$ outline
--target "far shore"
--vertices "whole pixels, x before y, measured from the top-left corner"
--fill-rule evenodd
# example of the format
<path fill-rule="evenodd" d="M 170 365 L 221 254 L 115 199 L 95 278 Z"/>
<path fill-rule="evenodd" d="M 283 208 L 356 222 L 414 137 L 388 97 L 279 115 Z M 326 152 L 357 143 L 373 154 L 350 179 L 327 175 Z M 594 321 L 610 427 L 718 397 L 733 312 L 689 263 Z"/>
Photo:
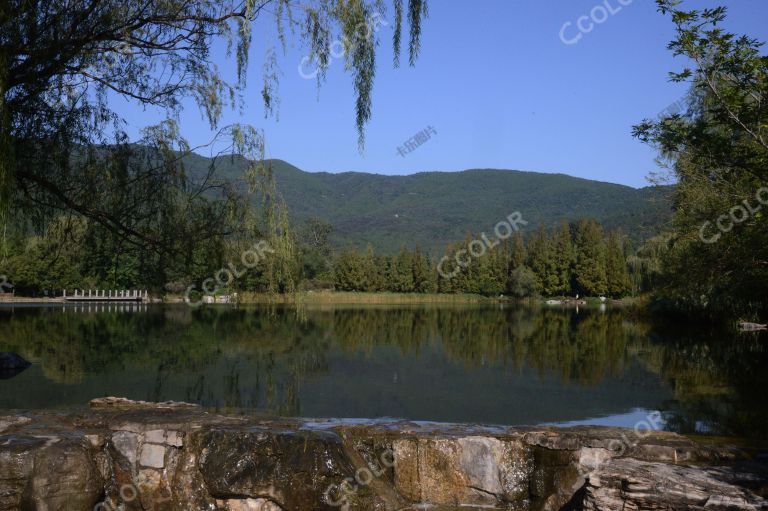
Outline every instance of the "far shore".
<path fill-rule="evenodd" d="M 236 304 L 247 305 L 270 304 L 284 305 L 301 304 L 353 305 L 378 304 L 394 305 L 413 304 L 477 304 L 520 303 L 553 307 L 586 306 L 594 306 L 602 304 L 618 307 L 636 306 L 644 300 L 640 297 L 629 297 L 618 300 L 608 299 L 602 301 L 598 298 L 544 297 L 518 299 L 503 295 L 492 297 L 470 294 L 409 293 L 373 292 L 340 292 L 327 290 L 277 294 L 245 292 L 232 295 L 227 303 L 218 303 L 231 305 Z M 9 304 L 58 304 L 78 302 L 67 302 L 64 298 L 5 296 L 0 296 L 0 305 Z M 166 295 L 161 298 L 150 299 L 152 303 L 164 303 L 168 304 L 185 303 L 184 297 L 180 295 Z"/>
<path fill-rule="evenodd" d="M 507 301 L 506 297 L 487 297 L 479 295 L 465 294 L 450 294 L 370 292 L 339 292 L 328 290 L 302 291 L 294 293 L 273 294 L 265 293 L 241 292 L 231 296 L 231 303 L 244 305 L 269 304 L 287 305 L 294 304 L 338 304 L 343 305 L 368 304 L 470 304 L 497 303 Z M 184 303 L 184 296 L 165 296 L 164 301 L 168 303 Z"/>
<path fill-rule="evenodd" d="M 20 303 L 37 304 L 63 303 L 67 303 L 66 302 L 63 297 L 52 298 L 46 297 L 30 297 L 8 296 L 0 296 L 0 304 L 16 304 Z"/>

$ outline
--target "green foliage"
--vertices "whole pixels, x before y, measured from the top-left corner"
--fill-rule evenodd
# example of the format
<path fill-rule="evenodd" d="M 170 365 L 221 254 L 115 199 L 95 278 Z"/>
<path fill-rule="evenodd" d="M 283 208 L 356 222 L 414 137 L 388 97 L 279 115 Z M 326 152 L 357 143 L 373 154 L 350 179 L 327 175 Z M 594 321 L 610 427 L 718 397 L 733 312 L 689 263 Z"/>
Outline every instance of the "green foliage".
<path fill-rule="evenodd" d="M 513 211 L 519 211 L 532 229 L 542 225 L 548 228 L 559 226 L 564 218 L 571 221 L 581 217 L 595 218 L 609 230 L 622 230 L 636 245 L 660 233 L 671 217 L 671 205 L 668 199 L 673 187 L 656 186 L 639 189 L 556 174 L 487 169 L 458 172 L 428 172 L 405 176 L 387 176 L 353 172 L 335 173 L 306 172 L 283 161 L 270 159 L 276 182 L 294 222 L 304 222 L 313 217 L 323 218 L 335 227 L 330 241 L 337 248 L 357 247 L 363 249 L 370 242 L 378 252 L 395 254 L 405 242 L 411 248 L 419 246 L 433 254 L 442 253 L 448 244 L 463 238 L 468 231 L 489 230 Z M 221 178 L 234 181 L 241 178 L 246 162 L 235 159 L 219 161 L 217 169 Z M 185 162 L 190 173 L 207 168 L 207 159 L 192 154 Z"/>
<path fill-rule="evenodd" d="M 553 270 L 554 274 L 553 283 L 553 295 L 562 295 L 569 294 L 572 288 L 573 269 L 574 261 L 574 253 L 571 228 L 568 222 L 562 222 L 559 230 L 554 233 L 552 245 L 553 249 Z"/>
<path fill-rule="evenodd" d="M 555 295 L 559 291 L 558 276 L 555 265 L 555 253 L 552 241 L 549 237 L 546 230 L 542 225 L 528 243 L 528 256 L 527 265 L 533 272 L 536 278 L 536 290 L 539 295 L 550 296 Z"/>
<path fill-rule="evenodd" d="M 576 290 L 579 294 L 591 296 L 600 296 L 606 294 L 608 290 L 608 285 L 606 271 L 606 247 L 602 227 L 593 220 L 581 220 L 576 224 L 574 236 L 575 256 L 574 278 Z"/>
<path fill-rule="evenodd" d="M 426 255 L 417 247 L 413 254 L 412 270 L 413 278 L 413 291 L 417 293 L 434 293 L 437 287 L 436 278 L 431 268 L 430 258 Z"/>
<path fill-rule="evenodd" d="M 360 255 L 356 250 L 350 250 L 340 254 L 334 266 L 334 276 L 336 289 L 343 291 L 367 291 L 376 286 L 375 283 L 370 281 L 372 276 L 366 267 L 364 256 Z"/>
<path fill-rule="evenodd" d="M 361 150 L 365 125 L 370 119 L 379 25 L 385 24 L 385 3 L 381 0 L 309 0 L 298 3 L 281 0 L 120 1 L 60 2 L 38 0 L 10 0 L 0 4 L 0 222 L 6 223 L 11 213 L 39 217 L 38 234 L 63 211 L 83 217 L 133 245 L 189 262 L 193 241 L 232 234 L 243 226 L 238 222 L 248 201 L 235 182 L 213 178 L 221 154 L 238 156 L 241 163 L 262 161 L 264 152 L 263 133 L 250 126 L 220 126 L 225 110 L 243 107 L 253 25 L 266 11 L 274 13 L 279 43 L 286 48 L 286 34 L 296 34 L 318 61 L 319 81 L 327 69 L 332 41 L 342 39 L 347 70 L 353 77 L 357 125 Z M 188 173 L 183 160 L 193 152 L 176 122 L 184 105 L 195 104 L 217 136 L 209 145 L 223 148 L 202 173 Z M 112 101 L 126 101 L 137 108 L 158 111 L 162 121 L 144 129 L 138 144 L 129 143 L 124 121 L 112 108 Z M 274 47 L 267 45 L 261 93 L 266 116 L 276 112 L 279 65 Z M 411 63 L 418 53 L 422 19 L 427 15 L 426 0 L 408 0 Z M 224 77 L 211 59 L 212 50 L 223 43 L 236 62 L 235 78 Z M 269 287 L 286 290 L 295 276 L 294 268 L 272 267 Z M 273 239 L 278 250 L 294 251 L 287 236 Z M 297 23 L 296 13 L 306 14 L 306 24 Z M 401 43 L 393 41 L 397 52 Z"/>
<path fill-rule="evenodd" d="M 289 293 L 295 291 L 299 278 L 299 249 L 289 220 L 286 206 L 277 189 L 272 171 L 271 166 L 264 165 L 258 179 L 252 183 L 260 193 L 263 200 L 262 208 L 264 216 L 264 240 L 269 250 L 266 254 L 265 274 L 268 283 L 267 288 L 268 293 Z"/>
<path fill-rule="evenodd" d="M 523 265 L 522 265 L 515 268 L 510 274 L 508 284 L 508 291 L 513 297 L 520 298 L 524 298 L 534 296 L 537 290 L 537 281 L 536 276 L 531 269 Z"/>
<path fill-rule="evenodd" d="M 418 250 L 412 251 L 404 248 L 395 256 L 379 256 L 374 253 L 373 249 L 370 245 L 363 255 L 354 249 L 342 252 L 335 260 L 334 265 L 335 286 L 338 291 L 377 292 L 381 291 L 401 293 L 430 293 L 435 291 L 435 283 L 429 260 Z"/>
<path fill-rule="evenodd" d="M 606 257 L 606 268 L 607 290 L 608 295 L 615 298 L 619 298 L 630 294 L 631 288 L 630 278 L 624 248 L 621 237 L 618 233 L 614 232 L 609 235 L 608 239 Z"/>
<path fill-rule="evenodd" d="M 326 281 L 331 279 L 331 247 L 329 238 L 334 229 L 327 221 L 314 217 L 308 220 L 301 232 L 300 238 L 301 256 L 301 277 L 310 281 Z"/>
<path fill-rule="evenodd" d="M 414 291 L 414 258 L 409 250 L 403 248 L 398 255 L 388 258 L 388 266 L 385 272 L 388 290 L 395 292 L 408 293 Z"/>
<path fill-rule="evenodd" d="M 526 244 L 522 236 L 514 236 L 511 243 L 500 243 L 475 257 L 470 257 L 468 247 L 477 239 L 468 235 L 463 242 L 449 245 L 440 260 L 431 260 L 418 249 L 412 251 L 404 247 L 395 255 L 376 255 L 370 245 L 364 255 L 355 249 L 342 251 L 334 261 L 335 286 L 338 291 L 421 293 L 474 294 L 489 296 L 497 296 L 507 293 L 516 298 L 523 298 L 540 295 L 548 296 L 582 294 L 597 296 L 610 292 L 610 296 L 618 298 L 626 296 L 632 292 L 621 234 L 614 232 L 606 240 L 601 226 L 595 220 L 584 220 L 573 226 L 567 223 L 554 230 L 539 229 Z M 462 264 L 457 263 L 457 254 Z"/>
<path fill-rule="evenodd" d="M 677 8 L 677 2 L 658 0 L 660 12 L 671 15 L 677 34 L 669 46 L 674 55 L 686 57 L 692 66 L 671 74 L 672 80 L 691 84 L 685 113 L 645 121 L 635 127 L 634 136 L 658 149 L 662 162 L 670 171 L 669 178 L 677 182 L 674 192 L 675 209 L 672 228 L 661 257 L 660 271 L 647 261 L 634 261 L 646 277 L 661 272 L 659 296 L 678 307 L 692 312 L 725 315 L 757 315 L 767 311 L 765 292 L 768 287 L 768 219 L 756 200 L 757 191 L 768 183 L 768 140 L 765 135 L 768 124 L 768 57 L 761 54 L 763 43 L 752 38 L 728 33 L 720 26 L 726 15 L 725 7 L 686 12 Z M 726 232 L 719 231 L 718 222 L 725 227 Z"/>
<path fill-rule="evenodd" d="M 510 257 L 510 268 L 513 270 L 518 268 L 524 265 L 527 259 L 527 253 L 524 240 L 522 233 L 518 232 L 513 236 Z"/>
<path fill-rule="evenodd" d="M 670 239 L 670 235 L 664 235 L 655 237 L 647 241 L 638 249 L 636 254 L 631 255 L 627 258 L 627 262 L 634 294 L 648 293 L 662 287 L 664 277 L 661 269 L 662 261 L 665 257 L 667 252 Z"/>

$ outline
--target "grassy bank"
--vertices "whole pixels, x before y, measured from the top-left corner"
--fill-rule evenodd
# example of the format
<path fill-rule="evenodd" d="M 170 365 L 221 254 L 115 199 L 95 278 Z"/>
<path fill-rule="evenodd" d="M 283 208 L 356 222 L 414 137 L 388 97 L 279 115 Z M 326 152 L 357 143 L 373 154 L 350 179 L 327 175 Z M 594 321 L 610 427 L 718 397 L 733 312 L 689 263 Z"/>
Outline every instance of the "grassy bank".
<path fill-rule="evenodd" d="M 494 303 L 500 301 L 495 298 L 489 298 L 478 295 L 462 294 L 429 294 L 407 293 L 377 293 L 355 292 L 312 291 L 284 294 L 273 295 L 261 293 L 240 293 L 237 300 L 242 304 L 375 304 L 455 304 Z"/>
<path fill-rule="evenodd" d="M 473 294 L 439 294 L 376 292 L 346 292 L 326 290 L 319 291 L 303 291 L 294 293 L 276 294 L 249 292 L 238 292 L 237 297 L 237 303 L 242 304 L 351 304 L 466 304 L 513 303 L 525 303 L 530 305 L 545 306 L 548 300 L 557 300 L 565 303 L 557 305 L 548 305 L 553 307 L 562 306 L 579 305 L 589 307 L 596 307 L 602 304 L 617 307 L 633 308 L 647 304 L 647 298 L 626 298 L 619 300 L 608 300 L 604 302 L 597 298 L 587 297 L 577 301 L 571 297 L 557 297 L 517 299 L 509 297 L 489 297 Z M 167 303 L 176 303 L 185 301 L 182 296 L 174 295 L 166 295 L 163 301 Z"/>
<path fill-rule="evenodd" d="M 8 294 L 6 295 L 0 295 L 0 304 L 21 304 L 25 303 L 30 304 L 37 304 L 60 303 L 65 303 L 64 299 L 60 297 L 55 298 L 41 297 L 34 298 L 30 297 L 26 297 L 14 296 Z"/>

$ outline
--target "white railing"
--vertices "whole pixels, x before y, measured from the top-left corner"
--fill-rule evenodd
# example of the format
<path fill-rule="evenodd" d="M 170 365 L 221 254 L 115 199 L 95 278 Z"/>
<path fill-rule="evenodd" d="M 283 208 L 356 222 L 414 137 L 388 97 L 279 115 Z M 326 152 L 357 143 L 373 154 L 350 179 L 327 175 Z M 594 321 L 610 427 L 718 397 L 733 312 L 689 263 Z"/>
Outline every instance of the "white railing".
<path fill-rule="evenodd" d="M 63 296 L 65 300 L 78 301 L 149 301 L 148 290 L 92 290 L 75 290 L 73 295 L 68 295 L 66 290 L 63 291 Z"/>

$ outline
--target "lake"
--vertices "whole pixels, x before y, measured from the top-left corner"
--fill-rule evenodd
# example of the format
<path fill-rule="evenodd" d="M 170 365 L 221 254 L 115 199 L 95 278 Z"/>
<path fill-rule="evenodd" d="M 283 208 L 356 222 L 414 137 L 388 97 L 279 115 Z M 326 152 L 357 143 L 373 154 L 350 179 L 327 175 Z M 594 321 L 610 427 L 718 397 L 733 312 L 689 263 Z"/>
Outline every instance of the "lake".
<path fill-rule="evenodd" d="M 699 325 L 672 325 L 636 319 L 625 310 L 547 309 L 507 305 L 382 307 L 311 306 L 299 307 L 206 307 L 130 305 L 5 306 L 0 306 L 0 351 L 14 351 L 34 363 L 26 371 L 0 379 L 0 409 L 67 409 L 84 407 L 91 398 L 113 395 L 149 401 L 177 400 L 197 403 L 214 411 L 305 417 L 373 418 L 390 417 L 423 421 L 464 422 L 512 425 L 561 424 L 599 424 L 632 427 L 653 412 L 662 412 L 662 428 L 680 432 L 765 439 L 768 422 L 768 337 L 763 333 L 738 334 L 709 329 Z"/>

